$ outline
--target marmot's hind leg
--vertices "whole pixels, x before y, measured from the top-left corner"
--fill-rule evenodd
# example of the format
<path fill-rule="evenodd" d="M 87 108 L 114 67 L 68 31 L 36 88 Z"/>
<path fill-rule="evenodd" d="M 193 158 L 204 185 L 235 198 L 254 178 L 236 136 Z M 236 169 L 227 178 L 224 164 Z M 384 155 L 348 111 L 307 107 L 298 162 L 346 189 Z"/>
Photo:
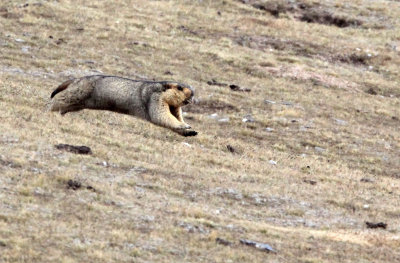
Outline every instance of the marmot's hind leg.
<path fill-rule="evenodd" d="M 79 111 L 85 108 L 79 105 L 71 105 L 73 106 L 69 106 L 63 109 L 60 109 L 60 114 L 63 115 L 64 115 L 69 112 L 74 112 Z"/>
<path fill-rule="evenodd" d="M 69 112 L 73 112 L 82 110 L 85 107 L 82 105 L 72 104 L 72 105 L 61 100 L 54 100 L 50 106 L 49 109 L 50 111 L 54 111 L 58 112 L 62 115 L 64 115 Z"/>
<path fill-rule="evenodd" d="M 52 94 L 51 104 L 50 109 L 52 111 L 58 111 L 62 115 L 67 113 L 81 110 L 87 107 L 85 105 L 87 99 L 90 97 L 94 87 L 93 82 L 97 79 L 87 78 L 83 78 L 78 80 L 65 82 L 58 87 Z"/>

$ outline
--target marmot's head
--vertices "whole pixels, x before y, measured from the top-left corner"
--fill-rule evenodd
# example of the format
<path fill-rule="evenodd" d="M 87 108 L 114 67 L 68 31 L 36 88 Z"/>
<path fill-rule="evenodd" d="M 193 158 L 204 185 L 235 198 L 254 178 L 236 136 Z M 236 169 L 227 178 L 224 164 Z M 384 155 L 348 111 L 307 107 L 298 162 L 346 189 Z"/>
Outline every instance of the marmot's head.
<path fill-rule="evenodd" d="M 166 102 L 170 105 L 176 107 L 180 107 L 187 104 L 191 103 L 192 99 L 194 95 L 194 89 L 190 86 L 185 84 L 174 82 L 166 82 L 164 83 L 163 84 L 163 97 Z"/>

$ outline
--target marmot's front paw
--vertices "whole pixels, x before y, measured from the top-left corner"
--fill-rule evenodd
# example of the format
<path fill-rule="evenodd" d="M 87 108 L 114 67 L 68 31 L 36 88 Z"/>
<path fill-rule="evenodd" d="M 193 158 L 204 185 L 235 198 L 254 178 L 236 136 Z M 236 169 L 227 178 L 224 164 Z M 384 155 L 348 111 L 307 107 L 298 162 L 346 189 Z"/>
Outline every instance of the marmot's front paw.
<path fill-rule="evenodd" d="M 193 136 L 195 136 L 199 133 L 193 130 L 188 130 L 190 131 L 185 131 L 181 134 L 186 137 Z"/>

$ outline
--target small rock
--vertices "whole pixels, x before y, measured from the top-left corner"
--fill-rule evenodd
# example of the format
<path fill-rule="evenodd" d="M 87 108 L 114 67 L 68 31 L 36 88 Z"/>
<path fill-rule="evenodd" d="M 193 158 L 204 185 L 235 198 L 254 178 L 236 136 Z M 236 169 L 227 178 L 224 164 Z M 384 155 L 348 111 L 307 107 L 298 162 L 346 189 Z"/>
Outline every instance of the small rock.
<path fill-rule="evenodd" d="M 362 206 L 364 207 L 363 208 L 367 210 L 368 209 L 370 208 L 370 205 L 366 204 Z"/>
<path fill-rule="evenodd" d="M 207 81 L 208 86 L 209 85 L 220 86 L 228 86 L 228 84 L 220 82 L 214 79 L 213 79 L 209 81 Z"/>
<path fill-rule="evenodd" d="M 387 228 L 387 224 L 383 222 L 375 223 L 369 222 L 365 222 L 368 229 L 369 228 L 375 229 L 377 228 L 381 228 L 385 229 Z"/>
<path fill-rule="evenodd" d="M 308 222 L 304 222 L 304 226 L 314 228 L 318 226 L 317 224 L 311 221 L 306 221 Z"/>
<path fill-rule="evenodd" d="M 78 238 L 76 238 L 73 240 L 73 244 L 78 247 L 83 247 L 84 245 L 82 241 Z"/>
<path fill-rule="evenodd" d="M 141 219 L 146 222 L 153 222 L 155 219 L 155 217 L 151 215 L 145 215 L 141 216 Z"/>
<path fill-rule="evenodd" d="M 202 233 L 207 233 L 208 231 L 204 229 L 204 228 L 200 226 L 196 226 L 189 223 L 184 222 L 180 222 L 179 224 L 178 222 L 178 226 L 182 227 L 183 228 L 189 232 L 189 233 L 193 233 L 197 232 Z"/>
<path fill-rule="evenodd" d="M 24 43 L 25 41 L 25 40 L 17 38 L 17 39 L 14 40 L 19 43 Z"/>
<path fill-rule="evenodd" d="M 273 160 L 269 160 L 269 163 L 272 165 L 277 165 L 277 162 Z"/>
<path fill-rule="evenodd" d="M 216 241 L 216 243 L 227 246 L 231 246 L 232 244 L 232 242 L 226 240 L 221 238 L 217 237 L 215 241 Z"/>
<path fill-rule="evenodd" d="M 234 148 L 230 145 L 226 145 L 227 148 L 229 152 L 234 153 L 236 152 Z"/>
<path fill-rule="evenodd" d="M 21 49 L 22 52 L 25 53 L 29 53 L 29 51 L 31 47 L 29 46 L 23 46 Z"/>
<path fill-rule="evenodd" d="M 34 191 L 33 191 L 35 195 L 39 195 L 38 196 L 46 194 L 45 193 L 45 192 L 42 188 L 38 187 L 36 187 Z"/>
<path fill-rule="evenodd" d="M 342 125 L 343 125 L 343 126 L 347 124 L 348 123 L 344 120 L 338 119 L 334 119 L 337 124 Z"/>
<path fill-rule="evenodd" d="M 372 87 L 370 88 L 365 92 L 372 95 L 377 95 L 377 93 Z"/>
<path fill-rule="evenodd" d="M 182 143 L 182 144 L 190 148 L 191 147 L 192 147 L 189 143 L 185 142 Z"/>
<path fill-rule="evenodd" d="M 67 184 L 67 188 L 69 189 L 76 190 L 80 188 L 81 188 L 81 183 L 77 181 L 73 180 L 69 179 L 71 180 L 68 180 Z"/>
<path fill-rule="evenodd" d="M 63 38 L 59 38 L 56 42 L 57 45 L 59 45 L 66 42 L 65 41 Z"/>
<path fill-rule="evenodd" d="M 226 118 L 222 118 L 217 121 L 219 122 L 229 122 L 230 121 L 229 117 L 224 117 Z"/>
<path fill-rule="evenodd" d="M 259 195 L 260 194 L 254 193 L 256 194 L 252 194 L 251 197 L 254 201 L 255 204 L 258 205 L 262 205 L 266 203 L 267 201 L 268 200 L 264 197 Z"/>
<path fill-rule="evenodd" d="M 145 189 L 141 187 L 135 186 L 135 190 L 140 193 L 144 193 L 147 191 Z"/>
<path fill-rule="evenodd" d="M 269 244 L 257 242 L 249 240 L 241 239 L 240 238 L 240 243 L 245 245 L 254 247 L 261 250 L 268 252 L 271 252 L 276 253 L 276 252 Z"/>
<path fill-rule="evenodd" d="M 91 191 L 96 192 L 96 189 L 93 187 L 89 185 L 86 187 L 86 189 Z"/>
<path fill-rule="evenodd" d="M 369 178 L 363 177 L 365 178 L 361 178 L 360 181 L 362 182 L 371 183 L 375 181 Z"/>
<path fill-rule="evenodd" d="M 244 117 L 242 120 L 242 122 L 246 122 L 244 123 L 250 122 L 254 122 L 254 121 L 253 117 L 249 114 L 245 116 Z"/>
<path fill-rule="evenodd" d="M 85 146 L 77 146 L 66 144 L 58 144 L 53 146 L 59 150 L 66 150 L 64 151 L 80 154 L 92 154 L 92 150 L 89 147 Z"/>
<path fill-rule="evenodd" d="M 233 91 L 249 92 L 252 90 L 247 88 L 242 88 L 239 86 L 234 84 L 230 84 L 232 85 L 229 85 L 230 89 Z"/>
<path fill-rule="evenodd" d="M 293 103 L 288 101 L 282 101 L 281 104 L 284 105 L 289 106 L 293 106 Z"/>
<path fill-rule="evenodd" d="M 141 174 L 147 171 L 147 169 L 143 167 L 137 166 L 139 167 L 134 167 L 128 170 L 130 171 L 127 173 L 132 174 Z"/>
<path fill-rule="evenodd" d="M 303 182 L 313 185 L 316 185 L 318 183 L 316 181 L 308 179 L 303 179 Z"/>
<path fill-rule="evenodd" d="M 55 145 L 55 148 L 60 150 L 64 150 L 70 152 L 78 154 L 92 154 L 92 152 L 90 148 L 86 146 L 76 146 L 65 144 L 57 144 L 59 145 Z"/>
<path fill-rule="evenodd" d="M 315 151 L 316 151 L 320 153 L 322 153 L 326 151 L 327 150 L 321 147 L 316 146 L 314 147 Z"/>
<path fill-rule="evenodd" d="M 232 230 L 236 229 L 236 226 L 232 225 L 233 224 L 229 224 L 225 226 L 227 227 L 226 228 L 230 230 Z"/>
<path fill-rule="evenodd" d="M 208 118 L 215 119 L 219 116 L 218 115 L 217 113 L 214 113 L 210 115 L 209 114 Z"/>
<path fill-rule="evenodd" d="M 274 129 L 269 127 L 268 127 L 264 129 L 268 132 L 270 132 L 274 131 Z"/>
<path fill-rule="evenodd" d="M 225 190 L 225 194 L 226 194 L 232 197 L 237 200 L 239 200 L 243 199 L 243 197 L 242 193 L 239 192 L 235 189 L 230 188 Z"/>
<path fill-rule="evenodd" d="M 215 189 L 215 193 L 221 196 L 223 196 L 231 198 L 237 200 L 242 200 L 243 198 L 243 197 L 242 193 L 241 193 L 235 189 L 231 188 L 226 189 L 220 188 L 219 187 Z"/>
<path fill-rule="evenodd" d="M 32 167 L 30 170 L 34 173 L 40 173 L 41 171 L 42 170 L 35 167 Z"/>

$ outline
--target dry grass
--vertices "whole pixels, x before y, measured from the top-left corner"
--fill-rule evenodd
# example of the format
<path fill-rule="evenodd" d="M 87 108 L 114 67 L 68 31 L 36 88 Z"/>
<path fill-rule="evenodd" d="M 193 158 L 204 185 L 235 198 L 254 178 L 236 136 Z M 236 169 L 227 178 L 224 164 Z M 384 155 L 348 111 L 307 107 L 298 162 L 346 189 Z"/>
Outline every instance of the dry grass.
<path fill-rule="evenodd" d="M 299 9 L 288 9 L 277 16 L 234 0 L 216 1 L 61 1 L 3 1 L 0 5 L 0 217 L 0 262 L 393 262 L 400 261 L 399 191 L 400 187 L 400 91 L 399 87 L 400 3 L 395 1 L 302 1 L 308 6 L 319 5 L 322 11 L 362 22 L 344 28 L 319 22 L 307 23 L 299 19 Z M 201 134 L 194 138 L 185 138 L 132 117 L 108 112 L 83 111 L 62 117 L 45 111 L 50 92 L 63 80 L 99 72 L 135 78 L 175 79 L 196 87 L 198 103 L 187 107 L 186 119 Z M 91 146 L 94 155 L 85 156 L 59 151 L 53 147 L 59 143 Z M 278 254 L 270 254 L 239 244 L 241 238 L 268 243 L 277 250 Z M 209 86 L 210 79 L 251 89 L 251 93 L 232 91 L 226 86 Z M 388 223 L 388 229 L 366 229 L 365 221 Z M 76 190 L 66 188 L 68 180 L 78 180 L 83 186 Z M 214 242 L 217 237 L 232 241 L 232 247 Z M 246 123 L 241 120 L 249 113 L 255 121 Z"/>

